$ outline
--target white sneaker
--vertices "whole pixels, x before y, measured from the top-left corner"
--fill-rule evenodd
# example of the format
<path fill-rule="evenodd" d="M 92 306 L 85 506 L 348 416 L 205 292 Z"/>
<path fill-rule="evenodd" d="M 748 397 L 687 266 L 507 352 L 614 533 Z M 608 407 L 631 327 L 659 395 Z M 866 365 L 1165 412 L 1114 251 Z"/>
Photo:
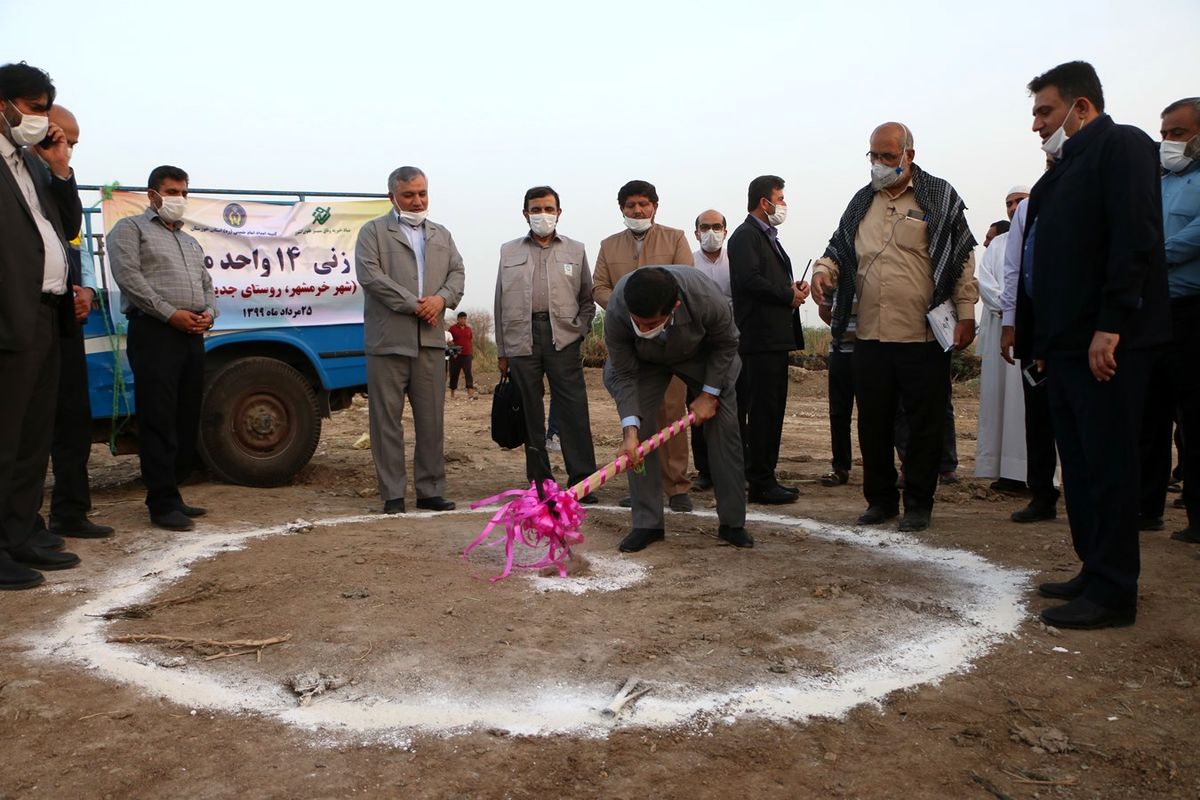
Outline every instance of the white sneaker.
<path fill-rule="evenodd" d="M 562 449 L 559 437 L 556 433 L 555 435 L 548 437 L 546 441 L 548 451 L 561 452 Z"/>

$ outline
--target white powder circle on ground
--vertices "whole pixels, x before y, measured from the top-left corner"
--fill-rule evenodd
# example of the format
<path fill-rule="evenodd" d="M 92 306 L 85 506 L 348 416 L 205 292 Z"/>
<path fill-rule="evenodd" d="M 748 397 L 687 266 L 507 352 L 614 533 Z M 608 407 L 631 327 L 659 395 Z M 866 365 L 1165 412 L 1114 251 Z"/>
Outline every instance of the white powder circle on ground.
<path fill-rule="evenodd" d="M 126 566 L 102 576 L 90 599 L 58 620 L 50 629 L 23 638 L 34 655 L 79 664 L 104 676 L 185 706 L 233 713 L 254 712 L 328 736 L 357 738 L 406 746 L 414 732 L 446 734 L 492 727 L 523 735 L 569 734 L 600 737 L 616 726 L 676 727 L 734 720 L 746 714 L 773 720 L 801 720 L 816 716 L 840 716 L 859 704 L 879 702 L 891 692 L 938 680 L 965 669 L 1000 639 L 1013 634 L 1026 615 L 1022 597 L 1029 573 L 1002 567 L 964 550 L 936 547 L 895 532 L 843 528 L 784 515 L 751 512 L 747 521 L 803 530 L 812 536 L 874 550 L 874 554 L 936 574 L 944 588 L 944 604 L 957 612 L 951 617 L 937 617 L 891 636 L 886 647 L 830 673 L 817 675 L 796 673 L 715 692 L 684 685 L 657 685 L 628 712 L 613 720 L 600 715 L 618 687 L 607 685 L 575 685 L 559 671 L 540 679 L 533 677 L 521 689 L 500 689 L 487 693 L 439 692 L 398 696 L 328 696 L 304 708 L 281 686 L 247 673 L 219 671 L 195 664 L 173 669 L 145 659 L 145 653 L 129 646 L 106 642 L 105 610 L 146 600 L 187 573 L 193 563 L 266 536 L 292 535 L 309 529 L 379 521 L 383 515 L 353 516 L 225 532 L 210 537 L 175 541 L 134 557 Z M 533 589 L 571 592 L 616 591 L 644 580 L 649 569 L 632 558 L 589 554 L 593 574 L 576 578 L 528 577 Z M 407 519 L 429 519 L 434 513 L 416 513 Z M 695 517 L 716 517 L 712 511 L 697 511 Z M 436 516 L 481 514 L 464 510 Z"/>

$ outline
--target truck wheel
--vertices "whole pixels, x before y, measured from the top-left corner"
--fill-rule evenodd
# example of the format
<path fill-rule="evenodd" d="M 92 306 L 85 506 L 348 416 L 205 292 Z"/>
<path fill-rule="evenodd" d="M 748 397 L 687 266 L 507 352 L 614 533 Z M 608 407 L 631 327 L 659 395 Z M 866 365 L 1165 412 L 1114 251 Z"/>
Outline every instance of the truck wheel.
<path fill-rule="evenodd" d="M 309 382 L 299 371 L 279 360 L 263 357 L 250 357 L 233 361 L 216 372 L 208 381 L 202 404 L 199 450 L 203 461 L 215 475 L 227 482 L 258 487 L 270 487 L 286 484 L 308 463 L 317 446 L 321 431 L 321 421 L 316 394 Z"/>

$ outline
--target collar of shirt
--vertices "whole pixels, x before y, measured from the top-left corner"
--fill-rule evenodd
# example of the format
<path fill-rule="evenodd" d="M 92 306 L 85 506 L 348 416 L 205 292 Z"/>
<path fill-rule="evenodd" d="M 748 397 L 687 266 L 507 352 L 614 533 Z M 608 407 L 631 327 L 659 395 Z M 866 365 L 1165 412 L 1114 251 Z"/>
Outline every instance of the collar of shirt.
<path fill-rule="evenodd" d="M 15 168 L 17 162 L 21 160 L 22 148 L 17 147 L 9 140 L 7 136 L 0 135 L 0 155 L 11 168 Z"/>
<path fill-rule="evenodd" d="M 879 193 L 884 194 L 888 200 L 893 202 L 908 192 L 913 191 L 911 172 L 909 178 L 893 195 L 891 190 L 895 187 L 887 187 L 879 189 Z"/>
<path fill-rule="evenodd" d="M 183 225 L 183 221 L 178 221 L 174 223 L 168 223 L 159 216 L 156 210 L 152 206 L 148 206 L 143 214 L 150 220 L 155 220 L 169 231 L 178 231 Z"/>
<path fill-rule="evenodd" d="M 750 216 L 755 222 L 770 238 L 774 239 L 777 235 L 777 227 L 765 222 L 756 216 L 752 214 Z"/>
<path fill-rule="evenodd" d="M 536 239 L 531 231 L 526 235 L 525 240 L 535 245 L 544 249 L 548 248 L 554 244 L 562 241 L 561 237 L 555 229 L 549 243 L 544 245 Z"/>

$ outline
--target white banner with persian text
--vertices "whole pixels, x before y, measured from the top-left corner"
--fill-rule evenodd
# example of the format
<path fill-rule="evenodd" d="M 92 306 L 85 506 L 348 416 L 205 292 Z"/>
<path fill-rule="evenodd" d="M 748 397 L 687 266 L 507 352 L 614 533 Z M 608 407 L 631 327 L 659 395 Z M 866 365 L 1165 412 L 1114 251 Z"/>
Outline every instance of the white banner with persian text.
<path fill-rule="evenodd" d="M 212 279 L 219 315 L 214 326 L 218 331 L 288 326 L 362 323 L 364 298 L 354 270 L 354 247 L 360 227 L 368 221 L 384 214 L 391 207 L 387 199 L 359 201 L 266 203 L 191 196 L 188 201 L 183 230 L 196 239 L 204 250 L 204 262 Z M 119 219 L 143 213 L 148 204 L 146 193 L 116 191 L 101 205 L 106 236 Z M 109 265 L 105 263 L 109 287 L 114 287 Z"/>

